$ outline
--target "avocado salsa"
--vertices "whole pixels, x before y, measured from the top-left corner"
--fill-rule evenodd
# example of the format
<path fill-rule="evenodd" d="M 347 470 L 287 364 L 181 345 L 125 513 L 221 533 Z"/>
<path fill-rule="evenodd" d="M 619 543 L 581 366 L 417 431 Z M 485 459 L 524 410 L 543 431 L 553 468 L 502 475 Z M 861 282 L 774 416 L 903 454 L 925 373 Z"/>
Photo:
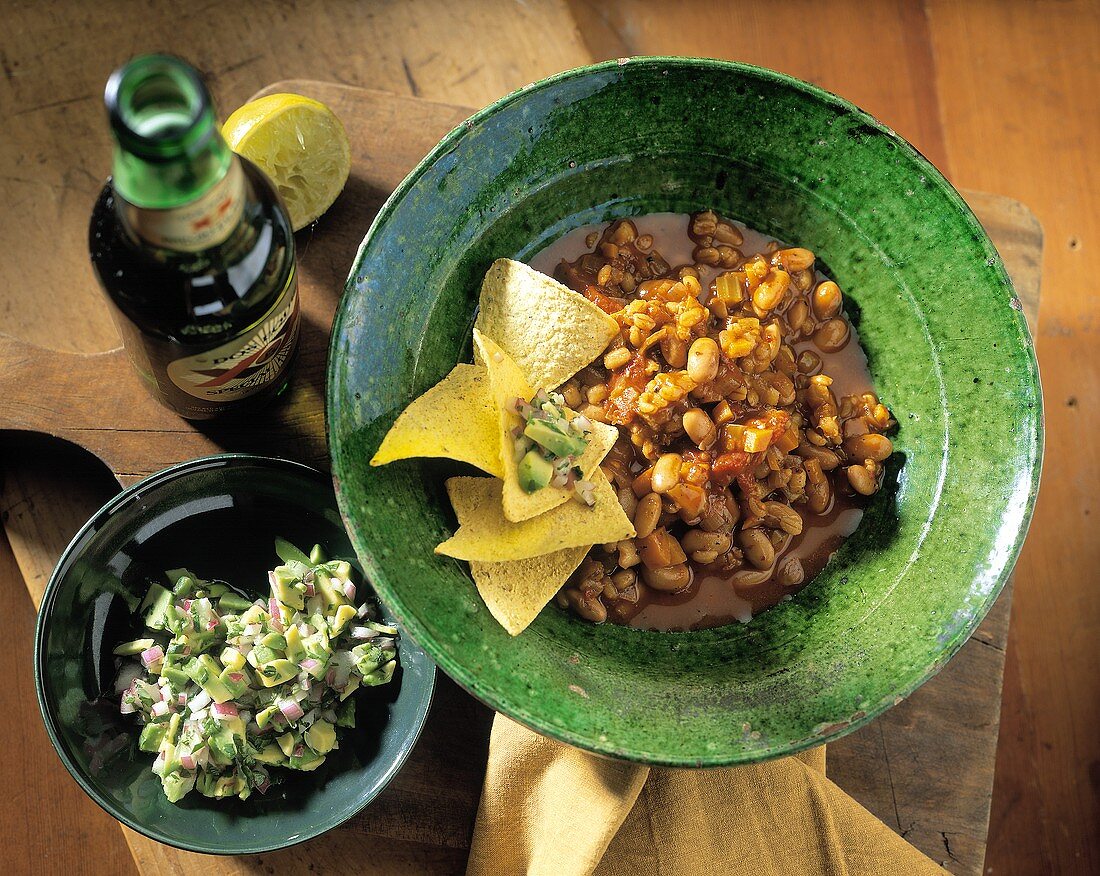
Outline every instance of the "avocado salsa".
<path fill-rule="evenodd" d="M 168 799 L 175 803 L 192 790 L 214 798 L 265 793 L 278 779 L 271 767 L 309 771 L 318 768 L 338 745 L 337 729 L 355 727 L 354 692 L 360 687 L 388 684 L 396 668 L 397 628 L 378 622 L 376 609 L 368 599 L 357 606 L 351 563 L 327 559 L 319 544 L 307 555 L 282 539 L 275 540 L 281 564 L 269 572 L 270 598 L 250 601 L 223 582 L 203 579 L 185 568 L 166 571 L 168 586 L 153 582 L 140 608 L 146 635 L 115 647 L 115 655 L 137 658 L 122 667 L 117 687 L 122 689 L 120 712 L 135 715 L 142 726 L 138 748 L 156 755 L 153 766 Z"/>

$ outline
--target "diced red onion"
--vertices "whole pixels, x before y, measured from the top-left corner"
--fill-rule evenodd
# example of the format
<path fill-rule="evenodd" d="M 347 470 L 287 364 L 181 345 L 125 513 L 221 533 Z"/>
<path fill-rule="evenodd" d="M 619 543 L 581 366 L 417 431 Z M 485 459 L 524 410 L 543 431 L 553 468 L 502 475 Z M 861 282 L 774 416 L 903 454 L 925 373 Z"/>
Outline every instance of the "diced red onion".
<path fill-rule="evenodd" d="M 246 637 L 251 637 L 256 636 L 260 631 L 262 627 L 258 624 L 247 624 L 242 631 L 242 635 Z"/>
<path fill-rule="evenodd" d="M 313 597 L 315 594 L 315 585 L 311 582 L 305 584 L 305 597 Z"/>
<path fill-rule="evenodd" d="M 124 696 L 120 703 L 120 713 L 125 715 L 134 713 L 137 711 L 136 707 L 130 699 Z"/>
<path fill-rule="evenodd" d="M 334 685 L 333 684 L 336 674 L 335 667 L 330 667 L 325 677 L 326 685 L 327 683 L 330 687 Z"/>
<path fill-rule="evenodd" d="M 243 681 L 245 677 L 243 673 L 239 672 L 232 672 L 228 674 L 228 678 L 235 683 L 239 683 Z"/>
<path fill-rule="evenodd" d="M 141 652 L 141 661 L 146 668 L 163 659 L 164 653 L 160 646 L 154 646 Z"/>
<path fill-rule="evenodd" d="M 177 701 L 180 706 L 185 706 L 187 703 L 187 695 L 181 691 L 177 696 Z"/>
<path fill-rule="evenodd" d="M 184 599 L 182 603 L 182 607 L 184 612 L 189 612 L 192 604 L 192 599 Z"/>
<path fill-rule="evenodd" d="M 304 672 L 298 675 L 298 681 L 299 685 L 303 691 L 308 692 L 312 686 L 312 681 L 308 673 Z"/>
<path fill-rule="evenodd" d="M 213 618 L 207 622 L 206 627 L 207 630 L 212 630 L 216 629 L 219 624 L 219 619 Z"/>
<path fill-rule="evenodd" d="M 303 670 L 310 671 L 316 668 L 320 665 L 320 661 L 312 658 L 308 658 L 301 661 L 300 665 Z"/>
<path fill-rule="evenodd" d="M 299 703 L 291 699 L 285 699 L 279 702 L 279 709 L 289 722 L 297 720 L 303 716 L 304 712 Z"/>
<path fill-rule="evenodd" d="M 281 633 L 284 629 L 281 618 L 281 614 L 278 602 L 273 596 L 269 601 L 269 613 L 271 617 L 271 624 L 272 628 Z"/>
<path fill-rule="evenodd" d="M 256 785 L 257 792 L 261 794 L 265 794 L 271 788 L 271 783 L 269 779 L 265 778 L 264 777 L 263 781 Z"/>
<path fill-rule="evenodd" d="M 206 691 L 201 691 L 193 697 L 190 702 L 190 708 L 193 713 L 200 711 L 210 704 L 211 698 Z"/>
<path fill-rule="evenodd" d="M 214 713 L 221 717 L 238 717 L 239 713 L 236 704 L 232 702 L 214 703 L 212 707 Z"/>
<path fill-rule="evenodd" d="M 378 637 L 372 644 L 381 649 L 386 649 L 392 647 L 395 643 L 395 639 L 388 637 Z"/>
<path fill-rule="evenodd" d="M 354 600 L 356 593 L 356 587 L 354 583 L 350 581 L 345 582 L 343 588 L 344 593 L 349 600 Z"/>
<path fill-rule="evenodd" d="M 369 603 L 365 602 L 361 605 L 360 605 L 357 611 L 357 617 L 361 619 L 366 617 L 370 612 L 370 607 Z"/>
<path fill-rule="evenodd" d="M 355 626 L 351 628 L 350 633 L 351 637 L 355 639 L 370 639 L 375 637 L 379 634 L 375 630 L 362 626 Z"/>
<path fill-rule="evenodd" d="M 323 686 L 319 685 L 313 685 L 310 690 L 307 698 L 310 703 L 317 703 L 322 699 L 324 692 Z"/>
<path fill-rule="evenodd" d="M 184 769 L 190 770 L 194 770 L 197 768 L 195 758 L 189 753 L 180 755 L 180 762 Z"/>
<path fill-rule="evenodd" d="M 304 747 L 301 743 L 293 749 L 293 756 L 298 757 L 302 757 L 304 753 Z"/>
<path fill-rule="evenodd" d="M 152 705 L 151 710 L 152 715 L 159 717 L 166 715 L 169 711 L 169 704 L 165 701 L 161 700 Z"/>

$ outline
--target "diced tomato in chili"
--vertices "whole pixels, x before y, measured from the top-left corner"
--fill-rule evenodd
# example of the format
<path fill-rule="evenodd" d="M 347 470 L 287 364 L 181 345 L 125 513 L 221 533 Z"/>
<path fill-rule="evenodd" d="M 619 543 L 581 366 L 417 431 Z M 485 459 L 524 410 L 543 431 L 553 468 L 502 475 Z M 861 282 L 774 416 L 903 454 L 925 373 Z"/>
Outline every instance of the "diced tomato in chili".
<path fill-rule="evenodd" d="M 615 372 L 610 384 L 608 401 L 605 408 L 609 422 L 618 425 L 627 425 L 635 418 L 637 401 L 649 380 L 646 370 L 647 359 L 643 356 L 635 355 L 634 359 L 623 368 Z"/>
<path fill-rule="evenodd" d="M 746 472 L 755 465 L 758 460 L 759 454 L 752 454 L 741 451 L 735 451 L 720 454 L 711 465 L 711 482 L 720 487 L 726 487 L 736 478 Z"/>
<path fill-rule="evenodd" d="M 590 284 L 584 287 L 584 296 L 595 304 L 602 310 L 609 314 L 612 314 L 622 309 L 624 305 L 622 300 L 609 296 L 602 291 L 600 287 Z"/>

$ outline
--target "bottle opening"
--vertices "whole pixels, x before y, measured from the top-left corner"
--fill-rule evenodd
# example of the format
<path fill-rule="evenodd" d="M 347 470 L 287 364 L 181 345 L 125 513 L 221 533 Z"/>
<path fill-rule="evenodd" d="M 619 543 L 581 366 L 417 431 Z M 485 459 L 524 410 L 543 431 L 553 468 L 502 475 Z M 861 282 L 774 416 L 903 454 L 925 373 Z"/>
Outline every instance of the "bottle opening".
<path fill-rule="evenodd" d="M 114 72 L 107 83 L 105 100 L 114 133 L 124 147 L 149 157 L 178 155 L 210 136 L 213 125 L 213 116 L 208 92 L 193 67 L 176 58 L 163 55 L 150 55 L 136 58 Z"/>

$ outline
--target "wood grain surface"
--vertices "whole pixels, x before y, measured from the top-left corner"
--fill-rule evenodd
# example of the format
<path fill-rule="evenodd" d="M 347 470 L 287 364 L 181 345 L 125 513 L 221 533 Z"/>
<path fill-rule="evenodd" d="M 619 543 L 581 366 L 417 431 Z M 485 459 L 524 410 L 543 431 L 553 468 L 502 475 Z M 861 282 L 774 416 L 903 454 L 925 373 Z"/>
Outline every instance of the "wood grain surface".
<path fill-rule="evenodd" d="M 475 106 L 542 75 L 596 58 L 643 52 L 706 54 L 761 63 L 817 82 L 856 101 L 905 135 L 960 184 L 1011 194 L 1034 208 L 1047 232 L 1039 353 L 1047 395 L 1048 463 L 1037 514 L 1018 573 L 987 873 L 1097 872 L 1099 857 L 1100 678 L 1095 671 L 1100 614 L 1096 583 L 1100 548 L 1089 527 L 1099 476 L 1096 348 L 1100 317 L 1090 278 L 1098 274 L 1097 147 L 1100 10 L 1090 2 L 887 2 L 858 5 L 847 0 L 733 5 L 699 0 L 674 4 L 525 2 L 307 2 L 174 5 L 166 2 L 89 4 L 44 0 L 38 4 L 4 2 L 0 44 L 0 114 L 9 124 L 0 144 L 0 192 L 8 209 L 0 212 L 0 329 L 52 348 L 94 352 L 112 347 L 116 337 L 98 298 L 84 252 L 85 222 L 107 164 L 107 136 L 98 97 L 108 71 L 131 52 L 168 48 L 192 59 L 209 73 L 223 115 L 267 82 L 291 75 L 336 80 Z M 40 587 L 58 549 L 104 494 L 88 463 L 4 442 L 9 533 L 30 587 Z M 89 828 L 81 834 L 11 831 L 8 852 L 42 872 L 113 872 L 110 831 Z M 17 825 L 24 795 L 70 806 L 47 771 L 23 771 L 0 811 Z M 23 720 L 4 709 L 0 731 L 6 739 L 23 732 Z M 21 582 L 0 562 L 0 584 L 21 597 Z M 973 641 L 933 684 L 939 684 L 975 647 Z M 86 824 L 112 823 L 89 803 Z M 956 852 L 957 839 L 945 830 L 944 857 Z"/>

